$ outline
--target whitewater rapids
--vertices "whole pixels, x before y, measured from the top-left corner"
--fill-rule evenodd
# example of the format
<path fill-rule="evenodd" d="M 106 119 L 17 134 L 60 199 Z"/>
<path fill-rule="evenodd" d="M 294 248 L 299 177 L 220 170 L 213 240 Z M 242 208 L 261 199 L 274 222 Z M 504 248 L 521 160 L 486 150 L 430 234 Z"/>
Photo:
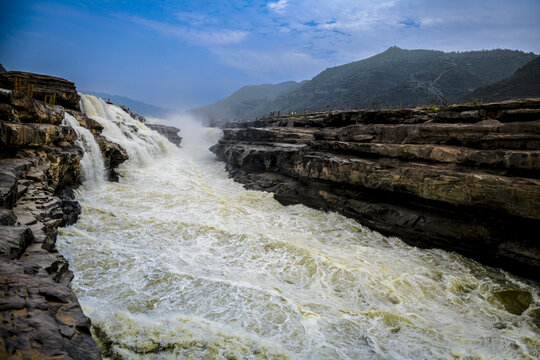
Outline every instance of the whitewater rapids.
<path fill-rule="evenodd" d="M 397 238 L 385 237 L 335 213 L 326 213 L 301 206 L 281 206 L 269 193 L 245 190 L 228 178 L 222 163 L 217 162 L 207 148 L 218 139 L 218 131 L 211 128 L 183 136 L 186 142 L 181 149 L 175 149 L 156 134 L 147 133 L 143 124 L 124 128 L 125 146 L 131 154 L 119 183 L 103 182 L 100 186 L 83 187 L 78 196 L 84 211 L 76 224 L 61 231 L 57 245 L 75 273 L 73 288 L 93 325 L 93 334 L 105 356 L 112 359 L 515 359 L 532 359 L 540 357 L 540 288 L 536 284 L 484 266 L 454 253 L 410 247 Z M 101 122 L 111 121 L 103 111 L 87 103 L 85 111 Z M 139 144 L 135 132 L 152 138 Z M 114 131 L 106 129 L 104 134 L 114 138 Z M 118 126 L 125 120 L 114 115 Z M 150 150 L 137 155 L 146 145 Z"/>

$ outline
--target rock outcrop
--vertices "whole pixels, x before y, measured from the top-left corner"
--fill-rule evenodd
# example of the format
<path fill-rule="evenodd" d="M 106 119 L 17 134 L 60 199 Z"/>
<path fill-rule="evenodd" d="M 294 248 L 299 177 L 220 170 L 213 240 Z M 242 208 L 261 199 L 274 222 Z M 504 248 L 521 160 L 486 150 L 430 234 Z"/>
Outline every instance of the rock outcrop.
<path fill-rule="evenodd" d="M 157 132 L 167 138 L 169 141 L 179 147 L 183 138 L 179 136 L 180 129 L 176 128 L 176 127 L 158 124 L 150 124 L 145 117 L 139 114 L 132 112 L 128 107 L 124 105 L 120 105 L 119 107 L 129 114 L 132 118 L 137 120 L 142 123 L 143 123 L 149 128 Z"/>
<path fill-rule="evenodd" d="M 80 161 L 84 153 L 77 143 L 77 134 L 71 127 L 63 125 L 65 112 L 69 112 L 84 127 L 90 130 L 99 142 L 108 169 L 114 175 L 114 168 L 127 159 L 127 154 L 124 149 L 100 136 L 103 126 L 78 111 L 78 96 L 74 84 L 66 80 L 37 74 L 8 72 L 0 75 L 0 87 L 6 87 L 14 76 L 35 86 L 32 94 L 26 87 L 0 91 L 0 319 L 0 358 L 26 359 L 33 358 L 100 359 L 100 353 L 90 334 L 90 320 L 84 315 L 76 298 L 69 286 L 73 276 L 67 261 L 57 250 L 55 245 L 59 227 L 74 224 L 81 211 L 80 205 L 73 198 L 73 189 L 81 184 L 82 171 Z M 41 100 L 42 96 L 55 92 L 58 105 L 47 103 Z"/>
<path fill-rule="evenodd" d="M 0 88 L 11 90 L 21 90 L 27 93 L 31 92 L 32 97 L 37 100 L 45 101 L 45 98 L 52 98 L 54 103 L 70 109 L 79 110 L 79 102 L 80 98 L 73 82 L 60 78 L 51 76 L 31 73 L 18 71 L 9 71 L 0 74 Z"/>
<path fill-rule="evenodd" d="M 2 323 L 0 327 L 0 358 L 6 359 L 102 359 L 99 351 L 90 334 L 90 321 L 84 314 L 74 294 L 67 286 L 54 282 L 46 272 L 38 265 L 25 261 L 9 260 L 0 262 L 0 311 Z"/>
<path fill-rule="evenodd" d="M 223 137 L 211 150 L 226 163 L 230 175 L 250 188 L 274 192 L 275 198 L 285 204 L 302 203 L 316 208 L 337 211 L 387 235 L 395 235 L 414 245 L 454 250 L 488 264 L 510 269 L 532 278 L 540 278 L 540 245 L 537 234 L 540 220 L 540 98 L 479 105 L 457 105 L 444 108 L 432 108 L 371 111 L 342 111 L 270 118 L 249 122 L 228 124 Z"/>
<path fill-rule="evenodd" d="M 178 146 L 180 146 L 182 139 L 179 135 L 180 130 L 178 128 L 170 126 L 155 124 L 146 124 L 146 126 L 153 130 L 157 131 L 157 132 L 165 137 L 172 143 Z"/>

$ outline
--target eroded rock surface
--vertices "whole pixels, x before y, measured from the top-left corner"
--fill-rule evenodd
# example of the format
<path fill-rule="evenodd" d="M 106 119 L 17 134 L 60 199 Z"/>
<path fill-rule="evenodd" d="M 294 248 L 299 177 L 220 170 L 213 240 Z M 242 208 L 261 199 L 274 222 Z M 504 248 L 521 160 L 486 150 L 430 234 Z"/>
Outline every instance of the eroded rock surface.
<path fill-rule="evenodd" d="M 69 287 L 73 275 L 66 260 L 56 249 L 56 241 L 59 227 L 74 224 L 81 212 L 81 207 L 73 198 L 73 189 L 81 184 L 83 151 L 79 146 L 77 131 L 63 123 L 65 112 L 69 112 L 84 127 L 90 130 L 100 145 L 108 170 L 114 174 L 114 168 L 127 159 L 127 153 L 122 147 L 101 137 L 102 126 L 78 111 L 78 96 L 73 83 L 66 80 L 34 74 L 8 72 L 0 75 L 0 87 L 6 87 L 14 76 L 34 83 L 34 94 L 19 90 L 0 92 L 0 315 L 0 358 L 17 359 L 40 358 L 97 359 L 102 358 L 89 332 L 90 321 L 83 313 L 75 296 Z M 41 96 L 56 90 L 58 106 L 41 101 Z"/>
<path fill-rule="evenodd" d="M 317 208 L 337 211 L 387 235 L 396 235 L 413 245 L 454 250 L 489 264 L 511 269 L 531 278 L 540 278 L 540 245 L 537 233 L 540 223 L 540 98 L 479 105 L 454 105 L 443 109 L 433 108 L 372 111 L 341 111 L 260 119 L 253 122 L 231 123 L 226 126 L 222 140 L 211 149 L 219 159 L 225 161 L 230 175 L 250 188 L 274 192 L 275 198 L 285 204 L 301 203 Z"/>
<path fill-rule="evenodd" d="M 74 83 L 65 79 L 46 75 L 17 71 L 7 71 L 0 74 L 0 88 L 12 90 L 16 90 L 17 86 L 16 83 L 20 83 L 20 88 L 25 92 L 31 89 L 33 99 L 44 101 L 46 96 L 53 97 L 55 104 L 71 109 L 79 110 L 79 102 L 80 98 L 78 94 Z"/>
<path fill-rule="evenodd" d="M 0 262 L 0 359 L 101 359 L 101 355 L 90 333 L 90 321 L 84 314 L 75 296 L 69 287 L 54 282 L 49 276 L 39 265 L 24 261 L 12 260 Z"/>

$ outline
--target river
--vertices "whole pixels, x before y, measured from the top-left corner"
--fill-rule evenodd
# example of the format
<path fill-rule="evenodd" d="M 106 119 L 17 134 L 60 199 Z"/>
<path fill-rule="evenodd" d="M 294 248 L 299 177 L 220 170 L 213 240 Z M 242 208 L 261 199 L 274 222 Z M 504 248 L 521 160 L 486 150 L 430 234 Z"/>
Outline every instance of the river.
<path fill-rule="evenodd" d="M 57 247 L 70 263 L 75 276 L 72 286 L 93 325 L 93 334 L 105 357 L 112 359 L 526 359 L 540 358 L 540 288 L 537 284 L 485 266 L 451 252 L 420 249 L 406 245 L 398 238 L 386 237 L 336 213 L 313 210 L 302 205 L 282 206 L 268 193 L 247 190 L 227 177 L 223 163 L 218 163 L 207 148 L 218 140 L 219 130 L 199 128 L 192 124 L 183 132 L 184 142 L 180 150 L 152 131 L 95 98 L 86 95 L 82 106 L 88 114 L 105 125 L 104 135 L 123 144 L 131 158 L 120 170 L 122 176 L 118 183 L 89 180 L 77 193 L 83 211 L 77 223 L 60 231 Z"/>

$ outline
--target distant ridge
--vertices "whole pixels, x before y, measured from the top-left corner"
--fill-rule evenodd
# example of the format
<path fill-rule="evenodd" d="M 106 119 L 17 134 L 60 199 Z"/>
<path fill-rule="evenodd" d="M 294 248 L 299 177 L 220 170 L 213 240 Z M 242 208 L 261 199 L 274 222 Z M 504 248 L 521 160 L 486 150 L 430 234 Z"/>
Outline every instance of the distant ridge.
<path fill-rule="evenodd" d="M 81 92 L 89 94 L 99 97 L 106 99 L 104 100 L 110 99 L 114 104 L 119 105 L 125 105 L 134 112 L 139 114 L 145 116 L 160 118 L 165 118 L 175 112 L 174 110 L 168 109 L 163 108 L 149 104 L 123 96 L 107 94 L 108 93 L 85 91 Z"/>
<path fill-rule="evenodd" d="M 536 57 L 536 58 L 519 69 L 510 77 L 490 85 L 481 88 L 474 91 L 471 96 L 471 99 L 480 99 L 485 102 L 488 101 L 497 101 L 531 97 L 540 97 L 540 57 Z"/>
<path fill-rule="evenodd" d="M 227 118 L 231 119 L 249 117 L 255 117 L 267 111 L 267 104 L 273 101 L 278 97 L 300 87 L 304 82 L 287 81 L 282 83 L 245 86 L 241 88 L 226 98 L 212 104 L 206 106 L 191 110 L 193 114 L 206 120 L 214 119 Z"/>
<path fill-rule="evenodd" d="M 361 107 L 379 104 L 402 106 L 437 103 L 437 104 L 456 103 L 469 100 L 472 91 L 511 76 L 515 71 L 535 58 L 536 54 L 513 50 L 490 50 L 459 52 L 446 52 L 431 50 L 406 50 L 394 46 L 379 54 L 366 59 L 326 69 L 311 80 L 300 83 L 292 88 L 271 96 L 265 96 L 265 87 L 244 87 L 227 98 L 210 105 L 193 110 L 204 118 L 210 114 L 215 118 L 255 118 L 271 112 L 292 112 L 317 111 L 347 107 Z M 254 100 L 251 90 L 260 90 Z"/>

